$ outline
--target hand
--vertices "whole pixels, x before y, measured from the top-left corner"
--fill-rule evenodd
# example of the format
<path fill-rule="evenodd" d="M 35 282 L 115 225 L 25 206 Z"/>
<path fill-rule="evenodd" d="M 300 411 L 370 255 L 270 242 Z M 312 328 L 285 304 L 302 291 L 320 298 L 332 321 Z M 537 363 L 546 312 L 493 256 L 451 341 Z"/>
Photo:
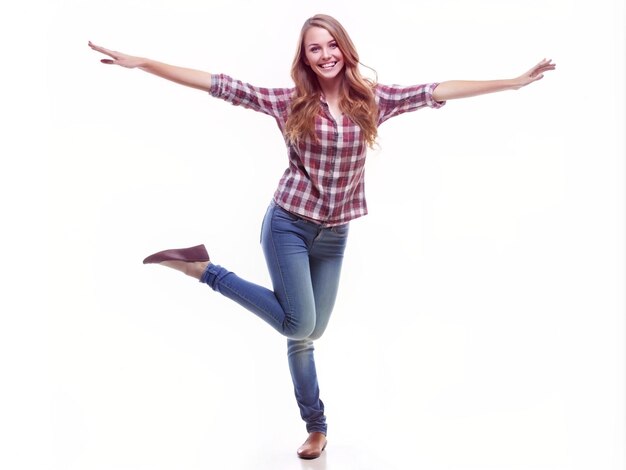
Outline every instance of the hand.
<path fill-rule="evenodd" d="M 543 78 L 545 72 L 556 69 L 556 64 L 552 63 L 551 59 L 544 59 L 533 67 L 531 69 L 514 80 L 516 84 L 515 88 L 517 89 L 527 85 Z"/>
<path fill-rule="evenodd" d="M 101 59 L 101 63 L 107 64 L 118 65 L 127 68 L 134 68 L 142 66 L 145 63 L 146 59 L 139 57 L 132 56 L 115 51 L 114 51 L 95 45 L 90 40 L 88 44 L 91 49 L 104 54 L 107 55 L 113 59 Z"/>

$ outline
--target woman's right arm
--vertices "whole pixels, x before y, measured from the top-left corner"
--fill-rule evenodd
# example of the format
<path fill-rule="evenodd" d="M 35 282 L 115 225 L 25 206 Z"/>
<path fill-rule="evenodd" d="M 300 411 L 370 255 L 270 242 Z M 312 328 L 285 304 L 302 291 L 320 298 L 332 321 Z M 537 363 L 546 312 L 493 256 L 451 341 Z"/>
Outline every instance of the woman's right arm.
<path fill-rule="evenodd" d="M 107 64 L 118 65 L 127 68 L 138 68 L 147 72 L 182 85 L 202 90 L 208 92 L 211 87 L 211 74 L 203 71 L 175 66 L 140 57 L 132 56 L 107 49 L 89 42 L 89 47 L 112 58 L 110 59 L 102 59 L 101 62 Z"/>

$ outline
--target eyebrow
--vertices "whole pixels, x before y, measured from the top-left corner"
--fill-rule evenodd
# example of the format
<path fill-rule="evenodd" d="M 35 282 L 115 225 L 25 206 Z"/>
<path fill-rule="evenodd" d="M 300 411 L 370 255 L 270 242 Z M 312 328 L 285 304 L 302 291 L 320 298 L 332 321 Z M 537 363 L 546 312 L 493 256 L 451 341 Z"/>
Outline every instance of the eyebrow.
<path fill-rule="evenodd" d="M 305 46 L 307 47 L 314 46 L 318 46 L 321 44 L 317 43 L 310 43 Z M 334 39 L 333 39 L 329 41 L 328 40 L 327 44 L 335 43 L 338 42 Z"/>

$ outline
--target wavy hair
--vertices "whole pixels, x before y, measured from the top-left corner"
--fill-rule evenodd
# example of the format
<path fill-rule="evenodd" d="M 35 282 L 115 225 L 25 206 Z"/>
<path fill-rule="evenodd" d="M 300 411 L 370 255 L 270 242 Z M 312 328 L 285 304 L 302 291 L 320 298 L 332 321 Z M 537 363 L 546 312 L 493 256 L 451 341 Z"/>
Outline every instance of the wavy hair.
<path fill-rule="evenodd" d="M 335 40 L 344 58 L 344 68 L 342 72 L 342 83 L 339 104 L 340 110 L 348 116 L 360 127 L 366 142 L 370 147 L 374 145 L 377 134 L 377 107 L 373 90 L 375 83 L 368 79 L 362 77 L 358 67 L 360 63 L 358 54 L 354 45 L 343 26 L 334 18 L 328 15 L 318 14 L 306 20 L 301 30 L 296 52 L 291 69 L 291 76 L 295 84 L 295 91 L 291 104 L 290 112 L 286 124 L 286 132 L 288 139 L 294 144 L 307 137 L 317 140 L 315 132 L 315 118 L 319 112 L 321 88 L 317 77 L 311 68 L 305 62 L 304 36 L 311 27 L 320 27 L 326 29 Z"/>

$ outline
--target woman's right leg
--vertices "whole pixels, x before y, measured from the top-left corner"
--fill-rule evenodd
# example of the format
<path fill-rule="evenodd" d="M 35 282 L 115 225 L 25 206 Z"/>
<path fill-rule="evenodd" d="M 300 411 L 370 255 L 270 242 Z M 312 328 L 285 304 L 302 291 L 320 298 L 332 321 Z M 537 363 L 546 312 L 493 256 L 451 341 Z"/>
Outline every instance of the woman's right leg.
<path fill-rule="evenodd" d="M 257 315 L 284 336 L 295 339 L 306 339 L 315 331 L 316 321 L 315 303 L 309 263 L 308 247 L 317 234 L 313 224 L 297 224 L 294 217 L 272 204 L 269 208 L 263 221 L 262 236 L 262 243 L 274 287 L 273 291 L 245 280 L 218 265 L 209 264 L 200 280 Z"/>

